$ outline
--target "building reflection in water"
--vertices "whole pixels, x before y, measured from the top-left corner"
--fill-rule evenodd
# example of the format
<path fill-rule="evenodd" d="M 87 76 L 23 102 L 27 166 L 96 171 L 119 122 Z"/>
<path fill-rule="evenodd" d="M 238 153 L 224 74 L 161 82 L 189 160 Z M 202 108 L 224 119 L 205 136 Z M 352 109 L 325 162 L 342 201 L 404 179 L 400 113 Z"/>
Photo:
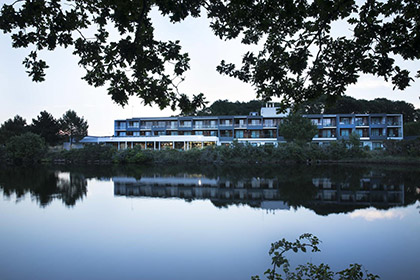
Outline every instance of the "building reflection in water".
<path fill-rule="evenodd" d="M 381 178 L 371 174 L 358 180 L 358 182 L 345 182 L 335 183 L 329 178 L 313 178 L 308 182 L 302 182 L 306 185 L 301 194 L 295 194 L 293 199 L 289 197 L 285 185 L 289 182 L 282 182 L 277 178 L 261 178 L 257 177 L 235 181 L 219 178 L 213 179 L 200 175 L 184 175 L 160 177 L 156 175 L 139 179 L 124 177 L 113 177 L 114 187 L 114 195 L 119 196 L 131 196 L 165 198 L 179 198 L 189 201 L 197 199 L 209 199 L 216 207 L 224 207 L 234 204 L 241 204 L 268 210 L 290 209 L 290 206 L 296 207 L 301 206 L 312 209 L 319 214 L 325 214 L 350 211 L 355 209 L 368 207 L 387 208 L 404 205 L 404 184 L 386 184 L 382 182 Z"/>

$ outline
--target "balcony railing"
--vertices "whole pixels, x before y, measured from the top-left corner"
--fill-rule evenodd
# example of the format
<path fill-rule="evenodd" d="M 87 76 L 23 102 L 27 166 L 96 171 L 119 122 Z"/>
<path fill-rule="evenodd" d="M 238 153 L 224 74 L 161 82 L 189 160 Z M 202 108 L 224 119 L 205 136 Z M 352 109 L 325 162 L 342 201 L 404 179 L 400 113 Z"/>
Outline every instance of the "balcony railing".
<path fill-rule="evenodd" d="M 150 125 L 144 125 L 140 126 L 140 129 L 150 129 L 153 127 Z"/>
<path fill-rule="evenodd" d="M 274 123 L 265 123 L 264 122 L 263 127 L 276 127 L 276 124 Z"/>
<path fill-rule="evenodd" d="M 179 127 L 180 128 L 192 128 L 192 124 L 187 124 L 189 125 L 184 124 L 180 124 Z"/>
<path fill-rule="evenodd" d="M 219 127 L 216 125 L 194 125 L 194 129 L 216 129 Z"/>
<path fill-rule="evenodd" d="M 368 122 L 364 121 L 355 121 L 355 125 L 358 126 L 369 126 Z"/>

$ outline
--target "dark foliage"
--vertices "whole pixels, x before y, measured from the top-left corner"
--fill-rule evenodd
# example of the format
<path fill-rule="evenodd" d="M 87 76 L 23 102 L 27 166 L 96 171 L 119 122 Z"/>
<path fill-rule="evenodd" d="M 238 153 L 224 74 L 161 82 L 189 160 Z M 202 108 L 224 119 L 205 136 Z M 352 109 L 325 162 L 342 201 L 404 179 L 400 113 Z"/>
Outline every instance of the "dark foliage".
<path fill-rule="evenodd" d="M 6 145 L 6 155 L 9 160 L 16 164 L 33 164 L 39 162 L 44 156 L 46 152 L 46 146 L 44 141 L 39 135 L 28 132 L 21 135 L 14 136 L 10 138 Z"/>
<path fill-rule="evenodd" d="M 20 135 L 28 131 L 28 126 L 27 128 L 26 120 L 21 117 L 17 115 L 12 119 L 10 119 L 6 121 L 1 125 L 0 130 L 0 144 L 4 144 L 9 141 L 10 138 L 14 136 Z"/>
<path fill-rule="evenodd" d="M 236 1 L 215 1 L 193 0 L 178 1 L 104 0 L 99 1 L 81 0 L 71 0 L 64 2 L 53 0 L 22 0 L 3 5 L 0 12 L 0 30 L 11 35 L 13 48 L 33 48 L 23 63 L 33 81 L 44 81 L 47 63 L 38 56 L 41 50 L 54 50 L 58 47 L 71 47 L 79 58 L 79 63 L 86 71 L 85 80 L 94 87 L 107 86 L 112 99 L 120 105 L 127 104 L 129 96 L 138 96 L 146 104 L 156 104 L 161 108 L 169 106 L 173 108 L 179 107 L 184 113 L 190 113 L 205 103 L 201 93 L 189 98 L 178 90 L 178 83 L 184 79 L 184 74 L 190 68 L 188 54 L 182 52 L 180 41 L 160 41 L 155 39 L 153 25 L 150 15 L 152 9 L 156 9 L 172 23 L 177 23 L 188 17 L 207 16 L 211 21 L 210 26 L 215 35 L 225 40 L 240 38 L 242 43 L 248 45 L 260 44 L 263 48 L 258 53 L 248 52 L 243 56 L 242 65 L 238 67 L 223 60 L 217 68 L 219 72 L 239 79 L 254 86 L 258 97 L 266 101 L 274 97 L 281 97 L 283 108 L 323 95 L 333 98 L 344 94 L 348 86 L 357 82 L 360 74 L 371 74 L 392 82 L 395 88 L 402 90 L 412 83 L 413 75 L 396 62 L 395 55 L 407 60 L 418 60 L 420 56 L 420 4 L 416 1 L 372 0 L 357 4 L 355 0 L 345 1 L 277 1 L 273 0 L 257 1 L 242 0 Z M 330 28 L 337 22 L 348 24 L 349 36 L 332 37 Z M 109 36 L 113 31 L 119 35 L 115 41 Z M 88 30 L 95 34 L 88 37 Z"/>
<path fill-rule="evenodd" d="M 49 113 L 43 110 L 37 118 L 38 119 L 33 119 L 31 124 L 30 129 L 33 133 L 40 135 L 44 139 L 46 143 L 52 146 L 58 144 L 61 139 L 59 135 L 60 127 L 60 123 Z"/>
<path fill-rule="evenodd" d="M 303 103 L 299 107 L 303 113 L 310 114 L 372 114 L 376 113 L 399 114 L 403 114 L 403 118 L 404 122 L 411 122 L 418 119 L 418 110 L 416 110 L 413 104 L 402 101 L 394 101 L 383 98 L 379 98 L 369 101 L 361 99 L 357 99 L 348 96 L 344 96 L 337 99 L 336 102 L 329 103 L 325 96 Z"/>
<path fill-rule="evenodd" d="M 420 121 L 415 121 L 417 122 L 409 122 L 405 123 L 403 128 L 404 136 L 420 136 Z"/>
<path fill-rule="evenodd" d="M 234 102 L 230 102 L 227 100 L 217 100 L 210 106 L 205 108 L 197 113 L 197 115 L 202 116 L 212 116 L 235 115 L 248 115 L 252 112 L 259 112 L 261 108 L 264 105 L 262 101 L 252 100 L 248 102 L 240 102 L 238 101 Z"/>
<path fill-rule="evenodd" d="M 77 141 L 81 139 L 86 136 L 87 136 L 88 130 L 87 132 L 88 126 L 87 121 L 82 117 L 77 116 L 76 112 L 72 110 L 68 110 L 59 121 L 62 132 L 69 137 L 69 142 L 72 143 L 73 141 Z"/>
<path fill-rule="evenodd" d="M 297 113 L 292 113 L 287 116 L 279 126 L 279 135 L 284 137 L 284 139 L 288 142 L 307 143 L 311 141 L 314 136 L 318 133 L 318 129 L 316 125 L 312 124 L 311 120 Z"/>

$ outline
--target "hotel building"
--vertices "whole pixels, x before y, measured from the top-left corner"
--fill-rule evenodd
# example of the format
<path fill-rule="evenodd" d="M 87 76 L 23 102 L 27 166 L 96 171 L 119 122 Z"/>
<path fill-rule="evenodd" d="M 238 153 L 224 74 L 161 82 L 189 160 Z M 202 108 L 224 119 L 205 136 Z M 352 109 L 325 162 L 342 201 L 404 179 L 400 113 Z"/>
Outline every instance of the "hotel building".
<path fill-rule="evenodd" d="M 260 113 L 254 112 L 244 116 L 186 116 L 172 117 L 134 118 L 114 121 L 114 137 L 97 137 L 87 136 L 80 142 L 84 144 L 93 143 L 103 143 L 112 144 L 121 149 L 132 148 L 138 144 L 143 149 L 179 149 L 188 150 L 192 148 L 200 148 L 211 145 L 218 145 L 231 144 L 234 140 L 240 143 L 249 143 L 253 145 L 263 145 L 267 144 L 276 145 L 280 142 L 284 142 L 284 138 L 279 133 L 278 128 L 287 114 L 277 114 L 277 108 L 270 103 L 261 109 Z M 403 140 L 403 118 L 401 114 L 387 114 L 325 114 L 303 115 L 318 127 L 318 132 L 314 137 L 312 141 L 320 144 L 324 144 L 341 139 L 348 139 L 353 132 L 358 134 L 363 145 L 372 148 L 382 147 L 382 141 L 388 139 Z"/>

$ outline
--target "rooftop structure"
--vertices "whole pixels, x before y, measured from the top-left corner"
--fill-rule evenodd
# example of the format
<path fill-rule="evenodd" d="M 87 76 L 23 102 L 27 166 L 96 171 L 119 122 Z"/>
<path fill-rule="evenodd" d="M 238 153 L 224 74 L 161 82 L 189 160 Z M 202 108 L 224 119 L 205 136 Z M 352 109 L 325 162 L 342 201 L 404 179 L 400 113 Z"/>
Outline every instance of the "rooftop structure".
<path fill-rule="evenodd" d="M 284 138 L 280 135 L 278 128 L 287 114 L 279 114 L 271 103 L 262 108 L 259 114 L 255 112 L 244 116 L 191 116 L 169 117 L 135 118 L 114 121 L 114 137 L 86 137 L 80 142 L 85 143 L 106 143 L 115 145 L 120 149 L 131 148 L 138 144 L 145 149 L 160 149 L 171 148 L 188 150 L 194 147 L 201 148 L 210 145 L 230 144 L 235 140 L 241 143 L 249 143 L 255 145 L 262 145 L 269 144 L 276 145 L 280 142 L 284 142 Z M 385 139 L 403 140 L 403 121 L 402 114 L 387 114 L 325 114 L 303 115 L 308 118 L 318 127 L 318 134 L 313 138 L 313 142 L 323 144 L 341 139 L 348 139 L 353 132 L 358 134 L 363 144 L 372 148 L 380 147 Z"/>

